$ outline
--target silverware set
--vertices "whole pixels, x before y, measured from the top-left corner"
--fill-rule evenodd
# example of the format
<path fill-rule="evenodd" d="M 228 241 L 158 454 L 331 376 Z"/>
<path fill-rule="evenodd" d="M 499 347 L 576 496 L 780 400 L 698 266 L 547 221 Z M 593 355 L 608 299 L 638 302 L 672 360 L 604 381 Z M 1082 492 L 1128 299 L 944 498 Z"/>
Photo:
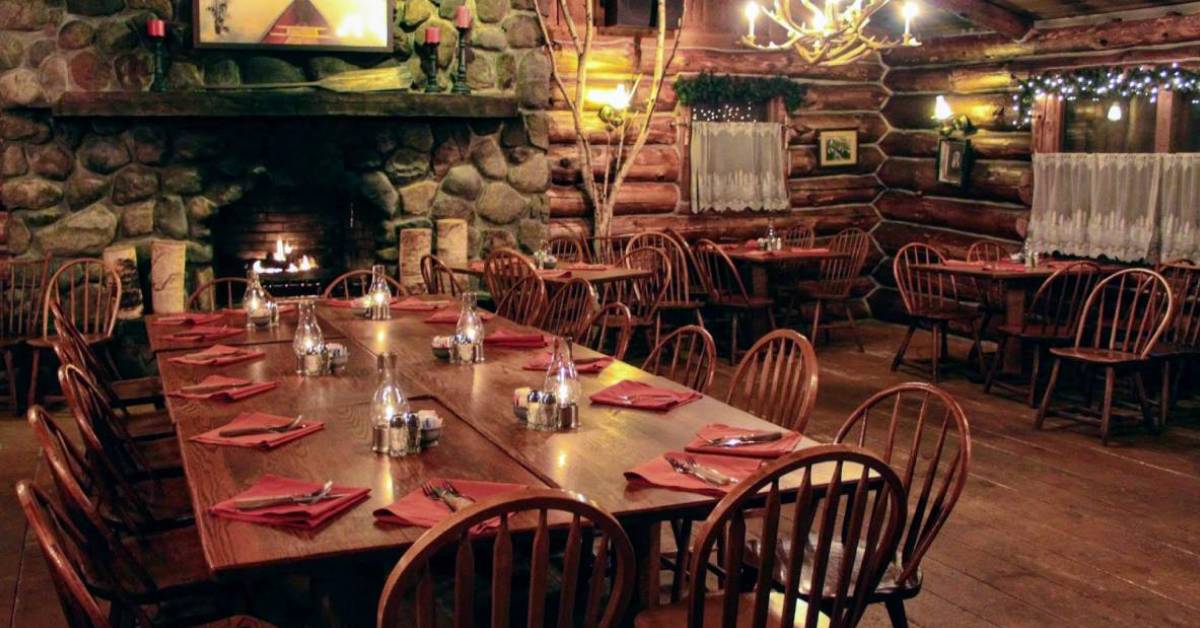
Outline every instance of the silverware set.
<path fill-rule="evenodd" d="M 709 439 L 704 440 L 705 445 L 714 447 L 733 448 L 749 445 L 766 443 L 780 440 L 783 436 L 782 432 L 755 432 Z"/>
<path fill-rule="evenodd" d="M 243 382 L 214 384 L 196 384 L 183 387 L 180 391 L 189 394 L 203 394 L 214 393 L 246 387 L 254 384 L 256 382 L 248 381 Z"/>
<path fill-rule="evenodd" d="M 287 495 L 257 497 L 234 499 L 233 506 L 239 510 L 253 510 L 284 505 L 312 505 L 324 500 L 340 498 L 346 495 L 332 493 L 333 481 L 329 480 L 317 490 L 311 492 Z"/>
<path fill-rule="evenodd" d="M 473 499 L 464 495 L 449 481 L 442 481 L 440 486 L 436 486 L 430 482 L 424 482 L 421 486 L 422 493 L 430 500 L 440 502 L 446 505 L 451 512 L 457 512 L 462 509 L 468 507 L 474 503 Z"/>
<path fill-rule="evenodd" d="M 735 484 L 737 480 L 717 470 L 701 465 L 691 455 L 680 458 L 670 455 L 663 455 L 675 472 L 694 477 L 708 484 L 715 486 L 727 486 L 731 484 Z"/>
<path fill-rule="evenodd" d="M 280 434 L 307 427 L 303 422 L 304 415 L 299 415 L 289 423 L 284 425 L 272 426 L 237 428 L 232 428 L 219 431 L 218 436 L 228 438 L 252 435 Z"/>

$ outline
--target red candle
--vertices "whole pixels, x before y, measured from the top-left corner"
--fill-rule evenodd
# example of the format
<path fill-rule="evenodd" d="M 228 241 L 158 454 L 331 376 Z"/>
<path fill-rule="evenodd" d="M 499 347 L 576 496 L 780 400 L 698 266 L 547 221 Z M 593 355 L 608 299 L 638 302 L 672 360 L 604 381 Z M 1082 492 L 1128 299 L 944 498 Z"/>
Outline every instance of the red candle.
<path fill-rule="evenodd" d="M 469 29 L 471 25 L 471 16 L 469 8 L 465 4 L 457 7 L 455 14 L 455 26 L 459 29 Z"/>
<path fill-rule="evenodd" d="M 434 25 L 426 29 L 424 43 L 431 45 L 440 43 L 440 29 Z"/>
<path fill-rule="evenodd" d="M 165 20 L 159 19 L 149 19 L 146 25 L 147 31 L 147 35 L 153 38 L 165 38 L 166 34 L 166 24 Z"/>

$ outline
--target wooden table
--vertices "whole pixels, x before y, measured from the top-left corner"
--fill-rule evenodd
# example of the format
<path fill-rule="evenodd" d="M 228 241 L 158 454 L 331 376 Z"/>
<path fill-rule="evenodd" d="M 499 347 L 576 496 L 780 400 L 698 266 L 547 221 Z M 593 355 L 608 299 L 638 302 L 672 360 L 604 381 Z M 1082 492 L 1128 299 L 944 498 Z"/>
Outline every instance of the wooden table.
<path fill-rule="evenodd" d="M 827 248 L 793 248 L 770 252 L 742 247 L 722 247 L 730 259 L 749 267 L 751 274 L 750 290 L 752 295 L 762 297 L 769 296 L 768 268 L 772 266 L 791 265 L 802 263 L 818 263 L 824 260 L 847 257 L 847 253 L 831 251 Z"/>
<path fill-rule="evenodd" d="M 224 323 L 218 322 L 211 326 L 224 325 L 238 329 L 244 329 L 243 333 L 216 341 L 184 341 L 167 339 L 167 336 L 182 331 L 187 331 L 190 327 L 182 326 L 162 326 L 154 323 L 164 315 L 152 314 L 145 316 L 145 322 L 151 351 L 155 353 L 166 351 L 194 349 L 210 346 L 216 343 L 233 346 L 254 345 L 272 343 L 289 343 L 293 340 L 297 323 L 297 315 L 294 311 L 282 314 L 278 326 L 271 328 L 246 328 L 244 318 L 240 312 L 232 311 L 227 314 Z M 341 336 L 337 329 L 331 328 L 322 330 L 327 338 L 336 338 Z"/>
<path fill-rule="evenodd" d="M 596 286 L 624 281 L 648 276 L 651 272 L 640 269 L 633 269 L 616 266 L 611 266 L 604 269 L 593 269 L 576 270 L 560 269 L 541 271 L 544 279 L 547 283 L 556 284 L 565 283 L 573 278 L 581 278 Z M 479 278 L 483 278 L 485 273 L 482 265 L 470 264 L 449 265 L 450 270 L 455 273 L 468 275 Z M 568 272 L 570 276 L 556 276 L 558 273 Z"/>
<path fill-rule="evenodd" d="M 656 597 L 661 522 L 682 517 L 702 518 L 719 500 L 713 497 L 664 489 L 629 489 L 623 472 L 689 442 L 698 428 L 714 421 L 761 430 L 779 428 L 708 397 L 665 414 L 582 404 L 580 429 L 570 432 L 539 432 L 526 429 L 512 415 L 510 399 L 513 388 L 540 384 L 544 374 L 521 367 L 544 350 L 521 350 L 487 347 L 487 361 L 473 366 L 448 364 L 432 357 L 430 337 L 448 333 L 454 326 L 424 324 L 425 312 L 396 312 L 390 321 L 366 321 L 345 310 L 320 308 L 323 330 L 341 329 L 352 354 L 345 375 L 303 379 L 290 373 L 295 361 L 287 344 L 262 344 L 267 359 L 219 369 L 228 375 L 277 379 L 283 384 L 276 390 L 233 404 L 168 399 L 168 407 L 178 424 L 184 463 L 206 558 L 214 572 L 246 571 L 270 565 L 302 570 L 335 556 L 372 554 L 393 557 L 425 531 L 375 525 L 371 512 L 412 490 L 426 477 L 480 478 L 562 488 L 580 493 L 618 517 L 634 540 L 641 565 L 640 598 L 645 605 Z M 205 515 L 210 506 L 245 489 L 265 472 L 372 488 L 371 498 L 316 532 L 300 533 Z M 423 396 L 447 418 L 441 446 L 413 457 L 393 460 L 370 453 L 368 443 L 367 401 L 374 387 L 372 355 L 389 350 L 400 355 L 400 379 L 408 394 Z M 285 415 L 302 414 L 327 421 L 321 432 L 269 452 L 195 444 L 187 438 L 230 421 L 239 411 L 255 409 Z M 599 375 L 581 377 L 584 397 L 624 378 L 679 390 L 683 387 L 618 361 Z M 211 370 L 172 364 L 159 354 L 162 377 L 167 391 L 196 381 Z M 498 317 L 487 323 L 487 329 L 527 329 Z M 581 347 L 579 357 L 595 355 Z M 816 444 L 806 438 L 800 447 Z"/>

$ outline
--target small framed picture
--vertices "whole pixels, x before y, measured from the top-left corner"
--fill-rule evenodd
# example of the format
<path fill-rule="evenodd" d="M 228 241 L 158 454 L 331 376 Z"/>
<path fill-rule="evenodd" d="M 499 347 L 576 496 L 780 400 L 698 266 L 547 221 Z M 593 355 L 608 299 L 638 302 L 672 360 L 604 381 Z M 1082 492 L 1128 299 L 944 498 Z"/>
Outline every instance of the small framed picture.
<path fill-rule="evenodd" d="M 843 130 L 822 130 L 818 135 L 819 167 L 825 167 L 849 166 L 858 164 L 858 141 L 856 129 L 847 129 Z"/>
<path fill-rule="evenodd" d="M 970 140 L 940 139 L 938 146 L 937 169 L 937 183 L 964 187 L 968 184 L 970 172 L 972 157 Z"/>
<path fill-rule="evenodd" d="M 392 13 L 395 2 L 391 0 L 193 0 L 193 44 L 200 49 L 275 49 L 355 52 L 390 52 L 392 48 Z"/>

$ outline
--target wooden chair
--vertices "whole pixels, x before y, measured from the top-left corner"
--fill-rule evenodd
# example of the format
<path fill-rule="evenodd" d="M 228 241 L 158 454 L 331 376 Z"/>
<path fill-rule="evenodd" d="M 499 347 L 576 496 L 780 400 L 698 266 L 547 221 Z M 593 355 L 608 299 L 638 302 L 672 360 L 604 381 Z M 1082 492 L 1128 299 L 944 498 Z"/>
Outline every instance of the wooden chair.
<path fill-rule="evenodd" d="M 960 301 L 957 285 L 953 276 L 943 273 L 917 269 L 918 265 L 944 263 L 944 257 L 939 250 L 927 244 L 915 242 L 904 246 L 897 252 L 893 261 L 893 271 L 905 309 L 911 320 L 905 336 L 893 360 L 891 367 L 893 371 L 901 365 L 915 331 L 919 328 L 929 328 L 932 337 L 931 350 L 931 376 L 934 383 L 940 381 L 941 361 L 948 355 L 948 332 L 951 323 L 964 323 L 971 326 L 975 347 L 979 344 L 978 311 Z"/>
<path fill-rule="evenodd" d="M 598 301 L 595 291 L 589 282 L 580 278 L 572 278 L 565 284 L 558 287 L 546 306 L 537 326 L 553 335 L 574 338 L 580 335 L 598 307 Z"/>
<path fill-rule="evenodd" d="M 792 330 L 783 329 L 774 331 L 760 339 L 742 359 L 732 378 L 725 403 L 788 429 L 803 432 L 815 404 L 818 387 L 818 364 L 812 345 L 800 334 Z"/>
<path fill-rule="evenodd" d="M 675 239 L 684 252 L 688 262 L 689 276 L 689 294 L 691 299 L 702 301 L 707 298 L 707 291 L 704 285 L 701 269 L 693 248 L 691 244 L 683 234 L 672 228 L 668 227 L 663 232 Z"/>
<path fill-rule="evenodd" d="M 246 628 L 266 628 L 269 624 L 248 616 L 233 616 L 219 610 L 189 615 L 180 613 L 185 601 L 179 588 L 163 589 L 155 582 L 154 574 L 136 559 L 125 544 L 68 516 L 57 502 L 31 482 L 24 480 L 17 483 L 17 495 L 32 534 L 43 554 L 67 622 L 74 628 L 108 628 L 127 625 L 140 627 L 201 625 Z M 153 548 L 172 552 L 176 559 L 163 561 L 162 575 L 178 580 L 188 566 L 178 559 L 179 539 L 172 539 L 173 547 L 164 542 Z M 199 573 L 205 575 L 203 557 L 197 541 L 194 546 L 198 558 Z M 216 594 L 210 591 L 209 601 L 228 599 L 229 593 Z M 152 614 L 144 607 L 169 601 Z"/>
<path fill-rule="evenodd" d="M 334 279 L 324 290 L 321 298 L 346 299 L 359 298 L 367 294 L 373 281 L 373 271 L 360 269 L 347 272 Z M 406 296 L 406 291 L 400 282 L 394 278 L 385 274 L 384 278 L 392 292 L 393 296 Z"/>
<path fill-rule="evenodd" d="M 666 254 L 670 270 L 670 278 L 666 285 L 664 294 L 658 305 L 655 317 L 655 339 L 661 335 L 664 314 L 676 313 L 684 317 L 693 317 L 698 325 L 705 326 L 700 309 L 703 304 L 690 296 L 690 266 L 686 252 L 677 240 L 663 232 L 652 232 L 639 233 L 629 240 L 626 246 L 626 254 L 640 248 L 654 248 Z"/>
<path fill-rule="evenodd" d="M 583 327 L 577 338 L 578 343 L 598 352 L 607 354 L 617 360 L 624 360 L 633 334 L 633 319 L 629 308 L 620 302 L 612 302 L 598 309 Z"/>
<path fill-rule="evenodd" d="M 811 227 L 806 225 L 798 225 L 785 230 L 782 237 L 785 246 L 795 248 L 813 248 L 815 243 L 815 233 Z"/>
<path fill-rule="evenodd" d="M 815 281 L 801 281 L 792 292 L 792 302 L 788 307 L 788 315 L 797 310 L 796 299 L 803 298 L 815 302 L 810 338 L 814 344 L 819 341 L 820 323 L 825 303 L 841 303 L 860 352 L 865 350 L 850 303 L 854 283 L 860 275 L 870 248 L 871 236 L 859 228 L 848 228 L 838 233 L 829 240 L 828 247 L 832 252 L 843 253 L 845 257 L 829 258 L 822 260 L 819 270 L 819 278 Z M 828 324 L 824 331 L 828 334 Z"/>
<path fill-rule="evenodd" d="M 570 235 L 563 235 L 550 238 L 547 243 L 547 251 L 556 258 L 559 263 L 574 263 L 585 262 L 587 259 L 581 237 Z"/>
<path fill-rule="evenodd" d="M 967 483 L 971 454 L 971 437 L 966 414 L 954 398 L 937 387 L 922 383 L 906 383 L 881 391 L 867 400 L 853 412 L 834 438 L 835 443 L 852 443 L 876 453 L 897 472 L 901 480 L 908 505 L 899 551 L 892 557 L 879 585 L 868 598 L 868 603 L 885 603 L 894 627 L 908 626 L 904 602 L 920 593 L 923 579 L 920 569 L 920 562 L 949 517 Z"/>
<path fill-rule="evenodd" d="M 708 331 L 698 326 L 684 326 L 660 339 L 642 365 L 642 370 L 669 379 L 701 393 L 706 393 L 711 385 L 714 377 L 717 358 L 715 344 Z"/>
<path fill-rule="evenodd" d="M 28 420 L 57 490 L 77 516 L 88 520 L 100 527 L 108 527 L 132 534 L 139 534 L 188 526 L 195 522 L 186 500 L 186 489 L 182 491 L 184 503 L 168 504 L 157 495 L 158 487 L 149 488 L 146 484 L 131 481 L 114 468 L 108 458 L 85 454 L 76 446 L 75 442 L 41 406 L 35 406 L 26 413 Z"/>
<path fill-rule="evenodd" d="M 534 265 L 516 250 L 505 248 L 494 250 L 484 261 L 484 278 L 485 284 L 493 300 L 498 303 L 511 290 L 524 279 L 532 277 L 540 277 Z"/>
<path fill-rule="evenodd" d="M 651 247 L 642 247 L 628 251 L 618 264 L 622 267 L 647 271 L 646 275 L 624 281 L 616 285 L 616 300 L 626 304 L 632 313 L 634 328 L 645 331 L 648 347 L 658 342 L 659 335 L 658 318 L 659 307 L 663 301 L 672 280 L 672 269 L 669 256 L 660 249 Z"/>
<path fill-rule="evenodd" d="M 774 300 L 768 297 L 753 296 L 749 294 L 735 264 L 719 246 L 710 240 L 700 240 L 694 248 L 708 295 L 708 306 L 728 313 L 730 317 L 730 364 L 737 364 L 739 352 L 738 332 L 740 320 L 744 317 L 767 315 L 771 331 L 777 327 L 774 314 Z"/>
<path fill-rule="evenodd" d="M 422 535 L 404 554 L 387 579 L 378 607 L 377 627 L 430 626 L 440 623 L 467 626 L 476 625 L 507 626 L 514 620 L 533 626 L 551 625 L 564 626 L 577 625 L 611 627 L 619 624 L 635 587 L 634 548 L 617 520 L 580 495 L 559 490 L 531 489 L 483 500 L 454 514 Z M 439 618 L 435 592 L 442 574 L 452 582 L 452 618 Z M 476 539 L 472 529 L 479 524 L 499 519 L 488 551 Z M 533 528 L 531 544 L 514 556 L 514 545 L 523 542 L 511 529 L 521 522 Z M 561 552 L 551 552 L 551 522 L 559 524 L 564 538 Z M 514 600 L 514 579 L 526 577 L 525 556 L 528 560 L 528 586 L 519 588 L 528 598 Z M 477 564 L 491 565 L 490 582 L 486 572 L 479 574 Z M 548 587 L 551 576 L 559 586 L 554 594 Z M 476 595 L 477 587 L 490 592 L 484 596 Z M 491 555 L 476 556 L 482 549 Z"/>
<path fill-rule="evenodd" d="M 212 280 L 199 286 L 192 292 L 187 301 L 186 309 L 191 312 L 213 312 L 223 310 L 232 310 L 241 308 L 244 294 L 249 285 L 249 280 L 238 277 L 225 277 Z"/>
<path fill-rule="evenodd" d="M 984 386 L 984 392 L 989 393 L 994 385 L 1009 343 L 1015 339 L 1020 345 L 1033 345 L 1032 370 L 1025 396 L 1029 407 L 1036 407 L 1040 371 L 1043 354 L 1053 346 L 1064 346 L 1071 343 L 1086 299 L 1102 276 L 1100 266 L 1090 262 L 1076 262 L 1058 269 L 1044 281 L 1035 293 L 1026 311 L 1024 320 L 1018 325 L 1001 325 L 997 330 L 1000 336 L 995 359 L 991 363 Z M 1000 383 L 1004 387 L 1013 388 L 1006 384 Z"/>
<path fill-rule="evenodd" d="M 59 380 L 85 445 L 92 455 L 104 458 L 113 471 L 129 479 L 154 479 L 181 474 L 178 444 L 172 439 L 150 440 L 139 441 L 133 438 L 127 427 L 114 410 L 98 384 L 75 364 L 65 364 L 59 368 Z"/>
<path fill-rule="evenodd" d="M 1129 269 L 1115 273 L 1100 281 L 1088 297 L 1077 325 L 1073 346 L 1051 348 L 1050 352 L 1055 358 L 1048 385 L 1036 415 L 1035 427 L 1041 430 L 1047 415 L 1052 413 L 1051 403 L 1064 360 L 1087 367 L 1103 369 L 1105 382 L 1103 401 L 1098 417 L 1088 415 L 1089 407 L 1076 412 L 1053 408 L 1053 413 L 1078 421 L 1100 424 L 1102 444 L 1108 445 L 1112 430 L 1112 412 L 1114 388 L 1118 374 L 1132 373 L 1141 412 L 1141 420 L 1152 433 L 1157 430 L 1155 418 L 1149 407 L 1142 371 L 1151 365 L 1150 353 L 1170 326 L 1176 305 L 1170 285 L 1159 273 L 1143 269 Z"/>
<path fill-rule="evenodd" d="M 42 353 L 49 353 L 57 339 L 56 331 L 52 331 L 49 310 L 52 303 L 58 304 L 65 316 L 82 335 L 89 346 L 103 349 L 106 360 L 111 361 L 107 346 L 111 341 L 121 298 L 122 285 L 119 275 L 101 259 L 81 259 L 70 260 L 53 273 L 48 281 L 40 313 L 41 335 L 28 341 L 33 353 L 27 404 L 31 407 L 39 401 L 38 378 Z"/>
<path fill-rule="evenodd" d="M 175 426 L 166 410 L 155 409 L 132 412 L 116 398 L 111 387 L 104 384 L 92 369 L 91 364 L 86 353 L 71 343 L 64 340 L 54 345 L 55 354 L 61 365 L 71 365 L 88 374 L 97 385 L 98 392 L 103 395 L 114 416 L 114 420 L 120 423 L 124 431 L 133 441 L 147 441 L 173 437 L 175 433 Z"/>
<path fill-rule="evenodd" d="M 971 278 L 970 282 L 979 301 L 979 309 L 982 314 L 980 326 L 980 334 L 981 338 L 987 333 L 992 319 L 997 316 L 1003 316 L 1006 307 L 1004 285 L 1000 282 L 990 282 Z M 997 262 L 1009 259 L 1009 252 L 1000 243 L 990 240 L 980 240 L 971 244 L 966 255 L 966 262 Z M 976 346 L 971 351 L 980 351 L 982 347 Z M 979 361 L 982 365 L 982 355 Z"/>
<path fill-rule="evenodd" d="M 426 255 L 421 258 L 420 265 L 422 278 L 428 295 L 449 295 L 457 298 L 462 293 L 462 288 L 454 274 L 447 265 L 434 255 Z"/>
<path fill-rule="evenodd" d="M 592 263 L 613 265 L 617 265 L 620 261 L 625 252 L 625 244 L 630 236 L 628 235 L 619 235 L 621 236 L 595 237 L 591 240 L 592 247 L 590 253 L 590 259 Z"/>
<path fill-rule="evenodd" d="M 1172 291 L 1176 304 L 1173 322 L 1150 355 L 1161 364 L 1161 390 L 1159 399 L 1160 425 L 1166 426 L 1173 400 L 1177 398 L 1176 389 L 1183 373 L 1183 368 L 1200 356 L 1200 267 L 1188 260 L 1179 260 L 1160 265 L 1157 270 L 1166 280 Z"/>
<path fill-rule="evenodd" d="M 7 394 L 5 401 L 15 414 L 20 411 L 21 400 L 18 394 L 19 378 L 14 355 L 25 348 L 27 342 L 39 332 L 42 310 L 39 306 L 43 303 L 48 271 L 49 257 L 29 260 L 0 260 L 0 352 L 3 356 Z"/>
<path fill-rule="evenodd" d="M 540 321 L 543 312 L 547 306 L 547 295 L 544 281 L 537 275 L 520 280 L 497 300 L 496 313 L 520 324 L 534 326 Z"/>
<path fill-rule="evenodd" d="M 802 450 L 766 464 L 759 471 L 737 484 L 718 504 L 701 529 L 691 551 L 690 576 L 686 597 L 679 602 L 641 612 L 634 621 L 637 628 L 718 627 L 722 628 L 784 626 L 851 628 L 856 625 L 896 550 L 906 515 L 904 487 L 893 469 L 868 451 L 844 445 L 823 445 Z M 756 565 L 746 564 L 746 535 L 749 526 L 761 529 L 759 536 L 765 547 L 787 547 L 787 553 L 763 552 Z M 725 551 L 718 551 L 716 576 L 709 576 L 709 563 L 719 542 Z M 819 597 L 825 604 L 806 604 L 803 598 Z M 775 573 L 782 571 L 782 587 L 775 586 Z M 858 550 L 839 553 L 837 544 Z"/>

